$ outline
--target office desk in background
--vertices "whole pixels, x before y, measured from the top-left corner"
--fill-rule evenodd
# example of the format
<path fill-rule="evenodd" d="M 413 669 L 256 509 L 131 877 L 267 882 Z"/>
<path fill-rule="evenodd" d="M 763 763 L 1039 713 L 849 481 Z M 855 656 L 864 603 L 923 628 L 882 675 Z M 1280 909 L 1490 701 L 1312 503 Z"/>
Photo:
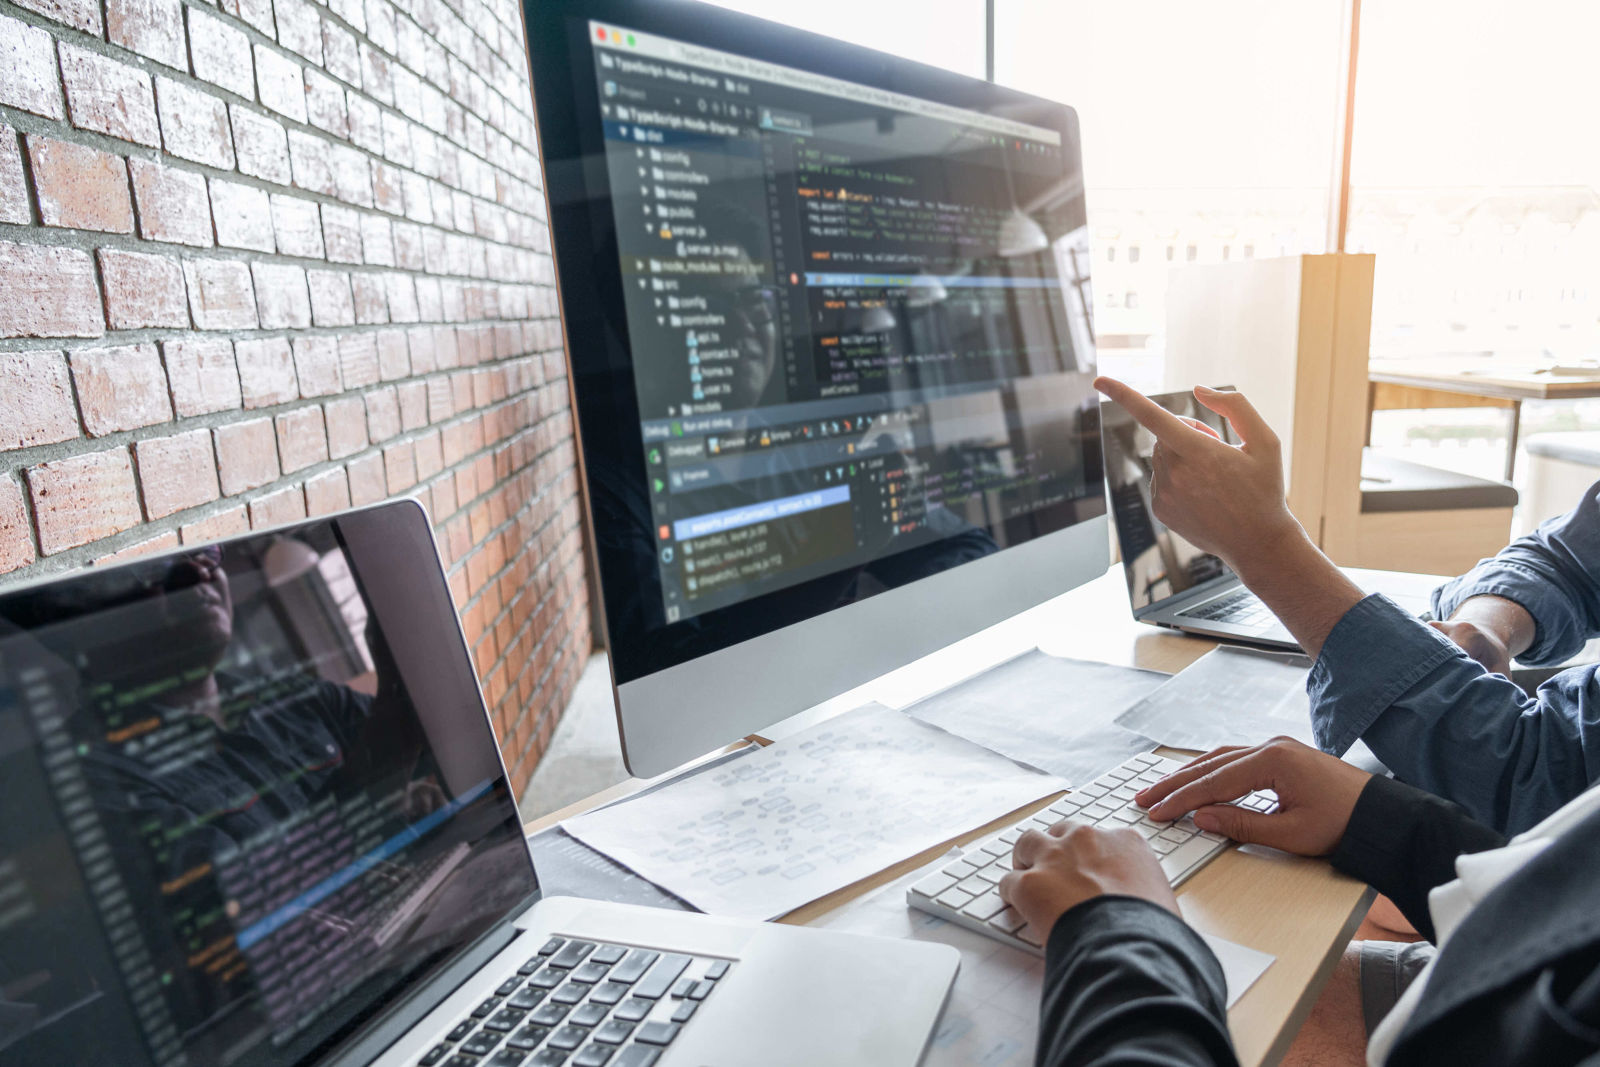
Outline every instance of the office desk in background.
<path fill-rule="evenodd" d="M 1177 891 L 1182 914 L 1198 929 L 1276 956 L 1275 962 L 1228 1014 L 1240 1061 L 1246 1067 L 1273 1063 L 1282 1055 L 1319 995 L 1343 949 L 1359 925 L 1373 896 L 1369 887 L 1334 872 L 1326 863 L 1257 849 L 1234 849 L 1217 859 Z M 1120 564 L 1097 580 L 765 731 L 760 740 L 777 740 L 807 726 L 874 700 L 899 708 L 1036 646 L 1056 655 L 1175 673 L 1214 647 L 1215 642 L 1162 631 L 1131 620 Z M 787 914 L 780 922 L 805 924 L 944 855 L 952 845 L 963 846 L 1010 825 L 1053 801 L 1055 793 Z M 530 833 L 637 790 L 649 783 L 632 779 L 528 824 Z"/>
<path fill-rule="evenodd" d="M 1371 414 L 1377 410 L 1389 410 L 1494 407 L 1506 410 L 1508 433 L 1503 479 L 1509 483 L 1513 478 L 1522 404 L 1526 400 L 1574 400 L 1600 397 L 1600 368 L 1591 374 L 1553 374 L 1534 364 L 1515 363 L 1488 357 L 1448 359 L 1399 359 L 1370 361 L 1368 379 L 1367 444 L 1371 443 Z"/>

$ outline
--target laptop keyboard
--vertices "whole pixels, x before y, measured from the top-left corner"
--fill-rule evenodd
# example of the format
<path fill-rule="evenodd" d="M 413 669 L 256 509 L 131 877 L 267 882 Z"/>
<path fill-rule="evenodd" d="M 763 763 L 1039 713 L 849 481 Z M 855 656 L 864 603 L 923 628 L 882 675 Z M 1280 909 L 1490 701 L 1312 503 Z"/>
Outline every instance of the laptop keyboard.
<path fill-rule="evenodd" d="M 1151 848 L 1172 885 L 1177 886 L 1230 846 L 1230 838 L 1200 830 L 1189 816 L 1175 821 L 1154 820 L 1132 800 L 1137 791 L 1184 766 L 1185 762 L 1151 755 L 1137 755 L 1091 782 L 1077 788 L 1020 823 L 967 849 L 962 857 L 907 888 L 907 904 L 1038 955 L 1049 932 L 1035 930 L 998 896 L 997 884 L 1012 867 L 1012 848 L 1021 835 L 1031 829 L 1045 830 L 1064 820 L 1108 829 L 1127 828 L 1139 833 Z M 1263 790 L 1236 801 L 1239 805 L 1264 814 L 1276 810 L 1276 794 Z"/>
<path fill-rule="evenodd" d="M 1193 618 L 1244 626 L 1270 624 L 1276 622 L 1276 617 L 1261 600 L 1248 590 L 1243 589 L 1178 613 L 1179 617 Z"/>
<path fill-rule="evenodd" d="M 733 967 L 729 960 L 661 952 L 602 942 L 552 937 L 487 999 L 449 1029 L 417 1063 L 427 1067 L 652 1067 Z"/>

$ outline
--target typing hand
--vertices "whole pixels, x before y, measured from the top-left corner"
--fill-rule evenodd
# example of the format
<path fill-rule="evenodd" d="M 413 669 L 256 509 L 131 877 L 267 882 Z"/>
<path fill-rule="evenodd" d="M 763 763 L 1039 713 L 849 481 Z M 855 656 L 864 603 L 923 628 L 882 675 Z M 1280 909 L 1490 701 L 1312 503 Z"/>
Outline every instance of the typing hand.
<path fill-rule="evenodd" d="M 1219 747 L 1136 794 L 1135 801 L 1157 819 L 1177 819 L 1192 811 L 1196 826 L 1243 842 L 1258 843 L 1302 855 L 1319 856 L 1331 852 L 1342 838 L 1356 803 L 1371 775 L 1291 738 L 1279 737 L 1257 747 Z M 1274 790 L 1278 797 L 1278 811 L 1263 815 L 1233 806 L 1228 803 L 1262 788 Z"/>
<path fill-rule="evenodd" d="M 1156 517 L 1192 543 L 1233 563 L 1271 549 L 1286 538 L 1305 538 L 1286 504 L 1280 440 L 1242 394 L 1197 387 L 1194 394 L 1203 405 L 1226 417 L 1242 444 L 1235 446 L 1223 441 L 1205 425 L 1174 415 L 1119 380 L 1103 377 L 1095 381 L 1096 388 L 1122 407 L 1158 439 L 1153 457 L 1152 504 Z"/>
<path fill-rule="evenodd" d="M 1045 831 L 1032 830 L 1020 836 L 1013 849 L 1013 869 L 997 886 L 1001 898 L 1017 910 L 1041 937 L 1047 937 L 1061 915 L 1078 904 L 1101 895 L 1122 895 L 1147 899 L 1177 914 L 1176 899 L 1155 854 L 1138 834 L 1125 828 L 1110 831 L 1064 821 Z"/>

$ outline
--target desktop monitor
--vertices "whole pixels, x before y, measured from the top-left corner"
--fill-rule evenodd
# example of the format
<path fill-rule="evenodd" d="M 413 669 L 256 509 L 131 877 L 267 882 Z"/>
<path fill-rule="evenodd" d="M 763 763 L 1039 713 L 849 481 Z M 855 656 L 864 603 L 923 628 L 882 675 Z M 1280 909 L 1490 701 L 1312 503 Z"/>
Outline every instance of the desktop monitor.
<path fill-rule="evenodd" d="M 536 115 L 583 470 L 624 755 L 633 774 L 652 775 L 836 695 L 1103 573 L 1109 561 L 1079 127 L 1071 107 L 688 0 L 525 0 Z"/>

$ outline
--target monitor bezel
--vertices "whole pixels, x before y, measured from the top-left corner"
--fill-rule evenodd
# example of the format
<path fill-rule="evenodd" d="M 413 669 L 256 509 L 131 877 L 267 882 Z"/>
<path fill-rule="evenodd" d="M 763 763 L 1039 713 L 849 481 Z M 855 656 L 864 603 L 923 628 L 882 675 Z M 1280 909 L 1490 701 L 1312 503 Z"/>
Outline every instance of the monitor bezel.
<path fill-rule="evenodd" d="M 1081 172 L 1077 115 L 1073 108 L 962 75 L 689 0 L 524 0 L 534 98 L 558 102 L 535 113 L 566 349 L 578 464 L 587 491 L 590 470 L 602 465 L 641 486 L 648 476 L 625 317 L 614 259 L 606 256 L 605 235 L 614 230 L 588 27 L 591 21 L 677 39 L 967 109 L 1027 114 L 1026 122 L 1058 130 Z M 607 633 L 625 765 L 637 775 L 656 774 L 1000 620 L 1103 572 L 1109 561 L 1103 470 L 1095 493 L 1065 506 L 1090 512 L 1087 518 L 955 568 L 817 615 L 746 629 L 749 636 L 694 653 L 666 667 L 648 663 L 641 651 L 659 631 L 617 633 L 624 606 L 640 597 L 639 584 L 660 579 L 639 574 L 639 563 L 598 535 L 588 539 Z M 811 661 L 788 685 L 755 691 L 734 678 L 786 675 L 784 657 Z M 1088 551 L 1098 561 L 1092 573 L 1044 565 L 1039 558 Z M 910 628 L 893 610 L 904 599 L 907 611 L 931 610 L 941 618 Z M 1026 571 L 1025 596 L 1002 594 L 1010 571 Z M 952 601 L 970 609 L 967 617 L 950 626 Z M 922 608 L 911 607 L 930 596 L 922 587 L 949 590 Z M 591 531 L 597 530 L 593 500 L 585 491 Z M 992 596 L 998 614 L 973 603 Z M 886 625 L 894 632 L 884 640 L 874 631 Z M 794 658 L 795 647 L 819 654 Z M 760 709 L 738 714 L 734 703 Z M 789 591 L 753 597 L 752 604 Z M 861 655 L 874 641 L 878 655 Z"/>

